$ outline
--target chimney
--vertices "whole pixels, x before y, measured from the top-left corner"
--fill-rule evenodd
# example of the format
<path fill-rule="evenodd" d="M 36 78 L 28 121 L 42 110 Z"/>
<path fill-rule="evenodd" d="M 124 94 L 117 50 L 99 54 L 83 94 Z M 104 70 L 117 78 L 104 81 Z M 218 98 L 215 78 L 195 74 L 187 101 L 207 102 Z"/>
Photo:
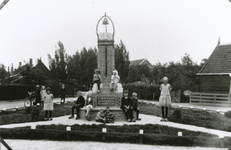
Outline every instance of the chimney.
<path fill-rule="evenodd" d="M 32 60 L 33 62 L 32 58 L 30 58 L 29 63 L 32 68 L 33 65 Z"/>

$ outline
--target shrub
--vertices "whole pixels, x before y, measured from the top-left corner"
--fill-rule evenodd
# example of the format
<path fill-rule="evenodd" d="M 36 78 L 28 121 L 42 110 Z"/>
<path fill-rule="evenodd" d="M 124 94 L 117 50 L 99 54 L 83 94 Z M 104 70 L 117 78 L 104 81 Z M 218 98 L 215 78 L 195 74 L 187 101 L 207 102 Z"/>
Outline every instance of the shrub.
<path fill-rule="evenodd" d="M 227 118 L 231 118 L 231 111 L 229 111 L 224 114 Z"/>
<path fill-rule="evenodd" d="M 153 96 L 155 96 L 155 97 L 159 95 L 158 92 L 159 92 L 158 87 L 159 89 L 159 85 L 154 85 L 142 83 L 138 84 L 140 83 L 130 83 L 126 84 L 122 87 L 125 89 L 129 90 L 129 95 L 131 96 L 133 92 L 136 92 L 137 93 L 139 98 L 142 99 L 153 100 Z"/>
<path fill-rule="evenodd" d="M 181 111 L 178 109 L 176 109 L 173 113 L 174 118 L 177 120 L 181 119 Z"/>

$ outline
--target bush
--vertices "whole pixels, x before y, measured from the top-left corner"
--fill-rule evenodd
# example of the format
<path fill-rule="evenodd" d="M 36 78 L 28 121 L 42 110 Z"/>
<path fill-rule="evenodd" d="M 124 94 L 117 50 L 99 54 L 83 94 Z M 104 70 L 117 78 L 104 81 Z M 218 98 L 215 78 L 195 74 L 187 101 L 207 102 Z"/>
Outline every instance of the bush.
<path fill-rule="evenodd" d="M 227 118 L 231 118 L 231 111 L 229 111 L 224 114 Z"/>
<path fill-rule="evenodd" d="M 154 85 L 142 83 L 138 84 L 140 83 L 128 83 L 123 86 L 123 88 L 129 91 L 129 96 L 131 96 L 133 92 L 136 92 L 139 98 L 140 99 L 153 100 L 153 98 L 159 97 L 159 85 Z M 153 97 L 154 96 L 156 97 Z"/>
<path fill-rule="evenodd" d="M 181 113 L 180 109 L 176 109 L 173 113 L 174 118 L 177 120 L 181 119 Z"/>
<path fill-rule="evenodd" d="M 219 139 L 216 135 L 200 132 L 191 131 L 165 126 L 149 124 L 145 125 L 134 125 L 112 126 L 107 126 L 103 124 L 99 125 L 93 125 L 75 125 L 71 126 L 71 131 L 67 133 L 69 134 L 69 139 L 73 141 L 102 141 L 102 135 L 103 137 L 102 128 L 106 127 L 107 131 L 106 135 L 105 142 L 111 142 L 134 143 L 139 143 L 139 129 L 144 129 L 143 140 L 143 144 L 165 145 L 179 146 L 177 145 L 185 146 L 209 146 L 204 140 L 209 140 L 215 138 Z M 1 137 L 9 139 L 13 138 L 18 139 L 35 139 L 40 140 L 38 139 L 61 140 L 67 140 L 67 136 L 66 125 L 38 125 L 36 130 L 31 130 L 30 127 L 10 129 L 1 129 Z M 177 134 L 178 132 L 182 132 L 183 136 L 178 138 Z M 202 144 L 200 138 L 203 138 L 203 142 Z M 181 140 L 181 143 L 178 141 Z"/>

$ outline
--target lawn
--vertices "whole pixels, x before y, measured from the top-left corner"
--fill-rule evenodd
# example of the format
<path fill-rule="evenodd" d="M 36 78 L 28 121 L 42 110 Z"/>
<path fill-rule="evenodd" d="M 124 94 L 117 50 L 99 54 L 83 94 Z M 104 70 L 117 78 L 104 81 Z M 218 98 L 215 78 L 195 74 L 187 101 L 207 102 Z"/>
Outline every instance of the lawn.
<path fill-rule="evenodd" d="M 216 112 L 212 111 L 187 108 L 181 109 L 183 108 L 169 108 L 168 119 L 169 121 L 179 123 L 185 124 L 198 126 L 200 127 L 204 127 L 208 128 L 221 130 L 226 131 L 231 131 L 231 118 L 226 117 L 226 116 Z M 145 114 L 157 116 L 162 117 L 161 110 L 161 108 L 160 107 L 153 104 L 140 103 L 139 105 L 140 109 L 140 113 Z M 174 112 L 180 112 L 181 116 L 181 118 L 178 118 L 174 116 Z"/>

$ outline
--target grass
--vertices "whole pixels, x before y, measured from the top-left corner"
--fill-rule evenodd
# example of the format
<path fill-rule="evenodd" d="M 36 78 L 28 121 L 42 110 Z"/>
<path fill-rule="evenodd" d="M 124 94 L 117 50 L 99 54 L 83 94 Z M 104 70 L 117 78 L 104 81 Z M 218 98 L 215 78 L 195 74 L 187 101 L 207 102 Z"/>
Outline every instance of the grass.
<path fill-rule="evenodd" d="M 45 116 L 45 112 L 43 111 L 43 107 L 40 106 L 38 109 L 39 109 L 39 115 L 37 119 L 33 119 L 32 116 L 32 114 L 28 112 L 28 111 L 24 109 L 20 109 L 16 111 L 2 111 L 0 114 L 0 125 L 8 124 L 19 123 L 29 122 L 36 121 L 43 121 Z M 71 106 L 73 106 L 73 103 L 69 103 L 67 104 L 62 105 L 56 104 L 54 104 L 54 110 L 52 111 L 52 115 L 53 117 L 57 117 L 71 114 Z"/>
<path fill-rule="evenodd" d="M 231 131 L 231 119 L 219 113 L 210 111 L 211 112 L 209 112 L 205 110 L 190 109 L 169 108 L 168 119 L 169 121 L 179 123 L 185 124 L 198 126 L 200 127 L 204 127 L 212 129 L 216 129 L 226 131 Z M 153 104 L 140 103 L 142 104 L 139 105 L 140 109 L 140 113 L 145 114 L 157 116 L 162 117 L 161 110 L 161 108 Z M 180 110 L 181 114 L 181 118 L 180 119 L 176 119 L 173 114 L 175 110 Z"/>

